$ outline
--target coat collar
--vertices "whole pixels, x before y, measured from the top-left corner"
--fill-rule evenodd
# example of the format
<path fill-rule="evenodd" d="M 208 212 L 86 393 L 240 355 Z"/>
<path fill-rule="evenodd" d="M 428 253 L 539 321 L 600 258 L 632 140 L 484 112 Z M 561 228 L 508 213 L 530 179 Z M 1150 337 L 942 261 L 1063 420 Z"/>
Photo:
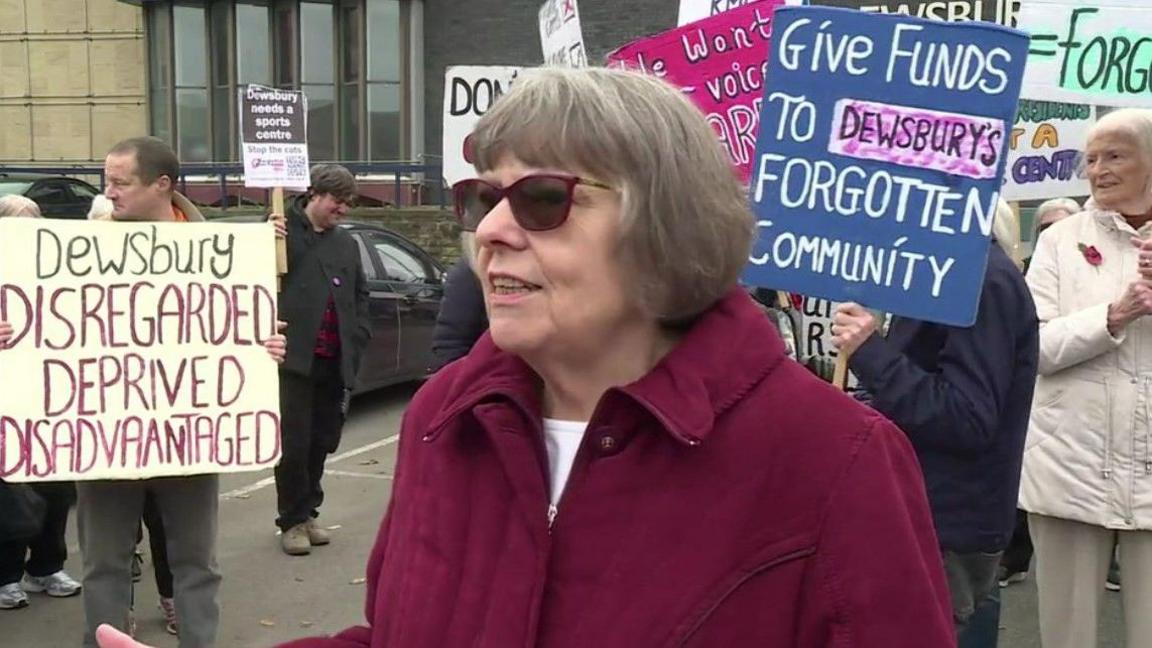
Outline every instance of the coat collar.
<path fill-rule="evenodd" d="M 1150 229 L 1149 224 L 1145 224 L 1139 231 L 1132 227 L 1122 215 L 1115 211 L 1099 208 L 1091 199 L 1086 203 L 1084 211 L 1089 213 L 1094 221 L 1095 221 L 1107 231 L 1120 232 L 1129 235 L 1138 235 L 1142 232 L 1146 232 Z"/>
<path fill-rule="evenodd" d="M 734 288 L 695 323 L 675 348 L 650 372 L 634 383 L 612 389 L 601 398 L 599 412 L 608 398 L 621 398 L 648 412 L 671 437 L 686 445 L 695 446 L 707 440 L 717 417 L 738 401 L 786 358 L 784 343 L 768 319 L 743 288 Z M 443 402 L 451 404 L 433 422 L 425 439 L 430 441 L 449 429 L 462 429 L 454 424 L 462 415 L 483 403 L 498 401 L 510 402 L 531 417 L 540 418 L 539 377 L 518 357 L 498 349 L 486 332 L 467 357 L 443 370 L 448 375 L 437 377 L 449 381 Z"/>

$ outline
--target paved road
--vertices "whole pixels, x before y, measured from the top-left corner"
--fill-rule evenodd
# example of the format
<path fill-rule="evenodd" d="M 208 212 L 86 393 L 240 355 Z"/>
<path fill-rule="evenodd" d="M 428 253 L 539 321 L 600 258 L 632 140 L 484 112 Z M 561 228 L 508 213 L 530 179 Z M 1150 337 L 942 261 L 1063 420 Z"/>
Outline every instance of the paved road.
<path fill-rule="evenodd" d="M 223 575 L 220 648 L 263 648 L 291 638 L 333 632 L 361 621 L 364 591 L 363 568 L 391 487 L 390 477 L 395 457 L 395 436 L 412 387 L 402 387 L 364 396 L 355 401 L 340 451 L 329 463 L 325 485 L 327 500 L 321 521 L 334 529 L 334 545 L 316 550 L 311 556 L 291 558 L 280 553 L 274 525 L 275 494 L 270 471 L 225 476 L 222 480 L 219 558 Z M 0 611 L 0 645 L 4 648 L 78 648 L 83 616 L 79 598 L 57 600 L 34 596 L 31 607 L 16 611 Z M 1030 581 L 1005 589 L 1000 648 L 1039 648 L 1034 584 Z M 146 569 L 146 578 L 137 587 L 139 636 L 159 648 L 176 648 L 176 640 L 163 632 L 155 590 Z M 1103 621 L 1101 648 L 1120 648 L 1124 645 L 1119 632 L 1120 596 L 1109 593 Z M 74 557 L 66 568 L 79 577 L 78 562 Z M 70 547 L 76 548 L 74 527 L 70 531 Z"/>

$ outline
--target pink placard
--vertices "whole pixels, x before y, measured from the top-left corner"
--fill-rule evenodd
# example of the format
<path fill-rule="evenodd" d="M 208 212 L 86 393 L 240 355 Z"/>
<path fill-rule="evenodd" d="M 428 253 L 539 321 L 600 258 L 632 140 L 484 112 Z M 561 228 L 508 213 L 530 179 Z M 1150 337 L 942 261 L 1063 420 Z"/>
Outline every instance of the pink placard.
<path fill-rule="evenodd" d="M 1005 139 L 1005 124 L 999 119 L 851 99 L 843 99 L 836 102 L 832 132 L 828 148 L 829 152 L 860 159 L 873 160 L 920 168 L 927 168 L 978 179 L 996 178 Z"/>
<path fill-rule="evenodd" d="M 760 0 L 739 8 L 654 36 L 635 41 L 610 53 L 607 58 L 608 64 L 642 69 L 682 88 L 707 117 L 745 181 L 749 178 L 754 157 L 763 97 L 763 83 L 768 55 L 772 16 L 775 8 L 784 4 L 784 0 Z"/>

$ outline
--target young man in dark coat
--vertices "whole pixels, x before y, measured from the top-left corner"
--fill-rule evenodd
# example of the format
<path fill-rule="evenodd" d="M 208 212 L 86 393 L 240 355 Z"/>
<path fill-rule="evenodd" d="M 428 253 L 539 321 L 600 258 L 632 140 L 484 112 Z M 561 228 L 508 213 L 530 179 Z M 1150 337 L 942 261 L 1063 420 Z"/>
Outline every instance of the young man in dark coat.
<path fill-rule="evenodd" d="M 877 332 L 879 321 L 858 304 L 842 304 L 834 314 L 834 345 L 851 356 L 849 367 L 871 399 L 870 404 L 901 428 L 912 442 L 921 464 L 953 601 L 953 610 L 961 648 L 994 646 L 998 615 L 997 574 L 1001 555 L 1013 534 L 1023 452 L 1038 364 L 1039 334 L 1036 308 L 1019 269 L 993 238 L 975 323 L 969 327 L 955 327 L 895 316 L 885 337 Z M 985 620 L 985 607 L 995 619 Z"/>
<path fill-rule="evenodd" d="M 356 241 L 338 225 L 357 192 L 355 179 L 345 167 L 324 163 L 311 169 L 311 186 L 307 193 L 293 198 L 286 207 L 288 271 L 284 278 L 279 306 L 280 319 L 287 321 L 288 353 L 280 371 L 282 458 L 275 470 L 282 549 L 289 555 L 309 554 L 311 546 L 330 543 L 329 533 L 315 522 L 323 499 L 321 480 L 327 455 L 337 450 L 350 394 L 370 332 L 366 281 Z"/>

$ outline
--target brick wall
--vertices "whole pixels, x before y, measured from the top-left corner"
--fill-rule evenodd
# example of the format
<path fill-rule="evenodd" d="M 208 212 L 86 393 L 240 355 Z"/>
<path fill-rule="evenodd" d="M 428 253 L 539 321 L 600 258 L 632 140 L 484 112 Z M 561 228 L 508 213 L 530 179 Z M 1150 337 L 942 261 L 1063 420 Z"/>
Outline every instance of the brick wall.
<path fill-rule="evenodd" d="M 540 65 L 543 61 L 539 37 L 538 11 L 544 0 L 424 0 L 425 38 L 425 135 L 426 151 L 438 159 L 442 150 L 443 95 L 446 67 L 457 65 Z M 589 63 L 601 63 L 608 52 L 634 39 L 674 28 L 679 4 L 674 0 L 578 0 L 578 8 Z"/>
<path fill-rule="evenodd" d="M 350 214 L 351 218 L 378 223 L 401 234 L 415 242 L 448 267 L 455 262 L 461 253 L 459 238 L 460 231 L 451 213 L 434 208 L 410 208 L 408 209 L 371 209 L 357 210 Z"/>

